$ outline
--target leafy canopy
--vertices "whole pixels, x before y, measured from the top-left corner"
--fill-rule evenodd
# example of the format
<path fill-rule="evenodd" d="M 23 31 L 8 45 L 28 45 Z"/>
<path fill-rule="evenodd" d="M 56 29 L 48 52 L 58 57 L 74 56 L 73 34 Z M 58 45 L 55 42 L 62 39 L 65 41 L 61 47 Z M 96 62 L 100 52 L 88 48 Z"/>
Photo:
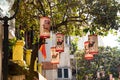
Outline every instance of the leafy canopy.
<path fill-rule="evenodd" d="M 75 57 L 75 58 L 77 62 L 76 62 L 77 64 L 75 64 L 75 62 L 72 64 L 74 65 L 73 68 L 73 72 L 76 68 L 75 67 L 77 65 L 77 79 L 82 80 L 84 80 L 82 79 L 86 76 L 84 75 L 88 75 L 89 76 L 89 80 L 95 80 L 92 78 L 95 78 L 97 75 L 96 76 L 97 72 L 101 72 L 104 71 L 104 76 L 102 77 L 101 75 L 101 78 L 104 78 L 100 80 L 107 80 L 107 79 L 109 76 L 109 74 L 114 74 L 112 75 L 116 78 L 118 78 L 119 72 L 118 73 L 118 68 L 120 64 L 120 57 L 119 59 L 120 55 L 120 49 L 119 49 L 116 47 L 110 48 L 112 47 L 99 47 L 99 53 L 96 55 L 94 55 L 94 59 L 89 61 L 90 60 L 85 60 L 84 55 L 85 54 L 83 50 L 81 50 L 78 52 L 76 52 Z M 91 79 L 90 78 L 91 76 Z"/>
<path fill-rule="evenodd" d="M 39 18 L 42 16 L 47 16 L 51 18 L 51 30 L 55 31 L 55 32 L 59 31 L 69 35 L 77 35 L 82 36 L 88 32 L 88 31 L 92 34 L 106 35 L 108 31 L 112 29 L 116 29 L 116 31 L 119 27 L 119 22 L 120 24 L 119 18 L 117 15 L 117 14 L 120 9 L 120 4 L 114 0 L 26 0 L 20 2 L 19 13 L 17 14 L 16 21 L 17 26 L 21 26 L 25 29 L 29 29 L 28 30 L 32 27 L 34 27 L 34 30 L 39 30 Z"/>

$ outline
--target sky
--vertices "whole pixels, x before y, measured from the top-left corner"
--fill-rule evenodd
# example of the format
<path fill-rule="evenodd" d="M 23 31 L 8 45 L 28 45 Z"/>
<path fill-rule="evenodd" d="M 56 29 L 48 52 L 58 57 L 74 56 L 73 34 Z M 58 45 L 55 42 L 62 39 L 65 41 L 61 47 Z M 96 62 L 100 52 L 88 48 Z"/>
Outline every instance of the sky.
<path fill-rule="evenodd" d="M 7 13 L 6 12 L 8 11 L 8 3 L 4 0 L 0 0 L 0 7 L 3 11 L 2 12 L 3 15 Z"/>
<path fill-rule="evenodd" d="M 13 5 L 14 1 L 15 0 L 11 0 L 10 3 L 5 0 L 0 0 L 0 8 L 3 10 L 2 13 L 3 16 L 6 16 L 8 11 L 10 10 L 12 5 Z M 8 0 L 8 1 L 9 1 L 10 0 Z"/>
<path fill-rule="evenodd" d="M 120 0 L 115 0 L 118 1 L 120 4 Z"/>
<path fill-rule="evenodd" d="M 104 46 L 109 46 L 113 47 L 117 46 L 120 47 L 120 44 L 117 40 L 119 36 L 120 38 L 120 33 L 119 31 L 118 35 L 108 34 L 109 35 L 103 38 L 102 36 L 102 38 Z"/>

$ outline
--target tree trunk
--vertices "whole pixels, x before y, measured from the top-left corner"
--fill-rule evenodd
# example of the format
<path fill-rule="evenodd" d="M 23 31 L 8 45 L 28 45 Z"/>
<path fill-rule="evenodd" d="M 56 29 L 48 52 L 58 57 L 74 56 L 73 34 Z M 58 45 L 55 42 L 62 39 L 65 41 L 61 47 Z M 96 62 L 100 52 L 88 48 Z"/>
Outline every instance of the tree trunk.
<path fill-rule="evenodd" d="M 40 47 L 44 42 L 46 40 L 40 39 L 40 41 L 33 45 L 33 49 L 31 50 L 33 50 L 31 56 L 31 60 L 30 64 L 29 71 L 27 78 L 27 80 L 33 80 L 33 77 L 36 76 L 37 78 L 38 74 L 37 76 L 36 73 L 34 70 L 34 65 L 36 58 L 38 55 L 38 51 Z"/>

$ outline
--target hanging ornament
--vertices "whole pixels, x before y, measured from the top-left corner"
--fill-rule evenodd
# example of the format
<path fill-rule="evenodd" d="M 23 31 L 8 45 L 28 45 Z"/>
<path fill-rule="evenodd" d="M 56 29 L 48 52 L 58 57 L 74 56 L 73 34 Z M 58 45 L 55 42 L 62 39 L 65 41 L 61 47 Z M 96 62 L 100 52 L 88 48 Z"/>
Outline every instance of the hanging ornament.
<path fill-rule="evenodd" d="M 89 47 L 89 53 L 92 54 L 98 54 L 98 39 L 97 35 L 88 35 Z"/>
<path fill-rule="evenodd" d="M 40 38 L 45 38 L 43 39 L 50 38 L 50 18 L 46 17 L 41 17 L 40 20 Z"/>
<path fill-rule="evenodd" d="M 57 33 L 56 36 L 56 52 L 64 52 L 64 35 L 61 33 Z"/>
<path fill-rule="evenodd" d="M 51 47 L 51 63 L 56 64 L 60 63 L 59 62 L 59 52 L 56 52 L 56 48 L 55 47 Z"/>

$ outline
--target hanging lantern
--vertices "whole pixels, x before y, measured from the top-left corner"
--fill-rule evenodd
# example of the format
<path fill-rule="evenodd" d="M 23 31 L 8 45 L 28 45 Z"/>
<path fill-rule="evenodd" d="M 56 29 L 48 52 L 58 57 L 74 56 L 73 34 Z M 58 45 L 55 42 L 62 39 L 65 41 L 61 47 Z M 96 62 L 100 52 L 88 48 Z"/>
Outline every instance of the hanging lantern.
<path fill-rule="evenodd" d="M 97 76 L 98 80 L 100 77 L 100 73 L 101 72 L 97 71 Z"/>
<path fill-rule="evenodd" d="M 111 74 L 109 74 L 109 80 L 113 80 L 113 75 Z"/>
<path fill-rule="evenodd" d="M 50 38 L 50 18 L 46 17 L 41 17 L 40 20 L 40 38 L 45 38 L 43 39 Z"/>
<path fill-rule="evenodd" d="M 64 35 L 60 33 L 57 33 L 56 36 L 56 52 L 64 52 Z"/>
<path fill-rule="evenodd" d="M 85 41 L 84 43 L 84 47 L 86 55 L 88 52 L 89 54 L 89 41 Z"/>
<path fill-rule="evenodd" d="M 91 54 L 85 54 L 85 56 L 84 56 L 86 60 L 91 60 L 95 57 Z"/>
<path fill-rule="evenodd" d="M 89 47 L 89 53 L 92 54 L 98 54 L 98 39 L 97 35 L 88 35 Z"/>
<path fill-rule="evenodd" d="M 51 47 L 51 63 L 56 64 L 60 63 L 59 62 L 59 52 L 56 52 L 56 48 L 55 47 Z"/>

